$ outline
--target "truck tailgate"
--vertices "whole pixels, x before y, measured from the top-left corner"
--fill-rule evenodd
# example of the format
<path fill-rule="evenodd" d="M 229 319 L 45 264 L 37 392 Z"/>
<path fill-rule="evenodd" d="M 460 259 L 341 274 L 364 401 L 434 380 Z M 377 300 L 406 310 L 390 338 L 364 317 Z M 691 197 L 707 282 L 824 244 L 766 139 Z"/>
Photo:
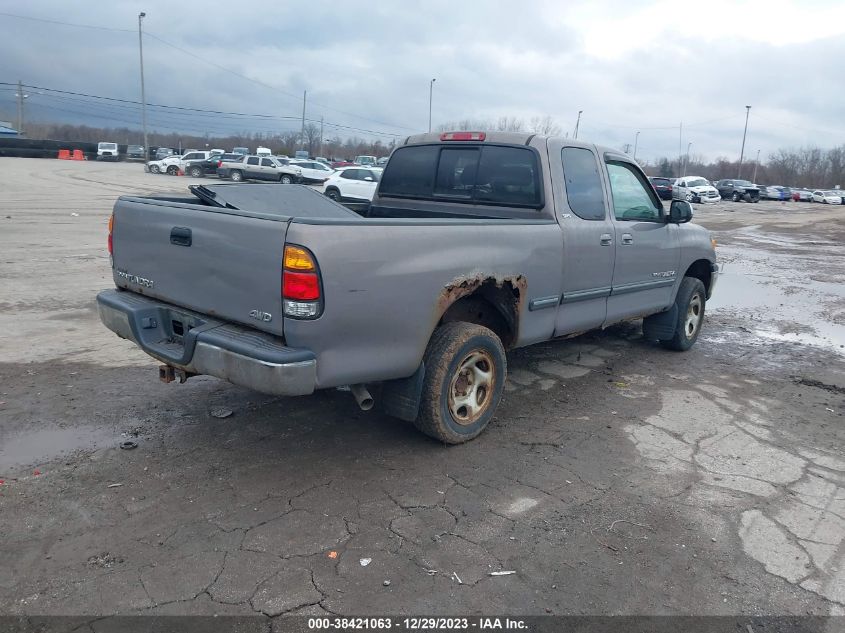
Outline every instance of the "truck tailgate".
<path fill-rule="evenodd" d="M 114 208 L 113 243 L 113 275 L 116 286 L 221 319 L 237 322 L 277 335 L 283 335 L 281 284 L 283 248 L 289 219 L 284 216 L 273 217 L 266 214 L 252 214 L 237 210 L 138 198 L 120 198 Z"/>

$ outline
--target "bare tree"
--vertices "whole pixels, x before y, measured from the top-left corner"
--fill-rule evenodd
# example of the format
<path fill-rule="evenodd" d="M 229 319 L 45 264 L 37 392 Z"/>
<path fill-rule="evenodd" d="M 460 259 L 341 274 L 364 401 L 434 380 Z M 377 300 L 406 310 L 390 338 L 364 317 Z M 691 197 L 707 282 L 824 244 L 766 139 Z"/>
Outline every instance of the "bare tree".
<path fill-rule="evenodd" d="M 531 118 L 529 125 L 530 131 L 536 134 L 547 136 L 556 136 L 560 135 L 562 130 L 559 124 L 557 124 L 551 116 L 547 115 L 543 117 L 536 116 Z"/>

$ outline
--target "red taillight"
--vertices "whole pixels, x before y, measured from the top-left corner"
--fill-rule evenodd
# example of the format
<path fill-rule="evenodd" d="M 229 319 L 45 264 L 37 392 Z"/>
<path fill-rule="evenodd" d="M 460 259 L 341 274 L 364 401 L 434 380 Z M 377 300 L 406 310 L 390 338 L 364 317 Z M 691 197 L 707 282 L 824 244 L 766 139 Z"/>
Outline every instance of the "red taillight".
<path fill-rule="evenodd" d="M 283 274 L 283 298 L 298 301 L 317 301 L 320 297 L 320 288 L 319 279 L 316 273 L 307 273 L 293 272 L 285 270 Z"/>
<path fill-rule="evenodd" d="M 218 160 L 220 161 L 217 161 L 217 166 L 219 169 L 222 165 L 222 160 Z"/>
<path fill-rule="evenodd" d="M 484 141 L 486 138 L 486 132 L 447 132 L 440 135 L 440 141 Z"/>
<path fill-rule="evenodd" d="M 107 243 L 108 251 L 109 255 L 113 255 L 113 237 L 111 233 L 110 232 L 108 236 Z"/>
<path fill-rule="evenodd" d="M 108 224 L 108 237 L 107 242 L 108 252 L 110 256 L 113 254 L 113 238 L 112 233 L 113 235 L 114 219 L 114 214 L 112 214 L 109 219 Z"/>

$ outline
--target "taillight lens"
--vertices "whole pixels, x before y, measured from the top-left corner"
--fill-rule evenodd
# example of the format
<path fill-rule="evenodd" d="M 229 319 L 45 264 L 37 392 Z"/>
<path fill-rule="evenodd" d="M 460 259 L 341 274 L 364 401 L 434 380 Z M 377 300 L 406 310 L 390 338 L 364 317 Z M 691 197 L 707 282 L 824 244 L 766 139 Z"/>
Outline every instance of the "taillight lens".
<path fill-rule="evenodd" d="M 315 258 L 308 249 L 295 245 L 285 245 L 282 278 L 283 311 L 286 317 L 300 319 L 311 319 L 319 317 L 322 312 L 323 306 L 321 291 L 321 282 Z"/>
<path fill-rule="evenodd" d="M 113 236 L 114 218 L 114 214 L 112 214 L 109 219 L 108 224 L 108 230 L 107 245 L 110 261 L 110 263 L 113 267 Z"/>

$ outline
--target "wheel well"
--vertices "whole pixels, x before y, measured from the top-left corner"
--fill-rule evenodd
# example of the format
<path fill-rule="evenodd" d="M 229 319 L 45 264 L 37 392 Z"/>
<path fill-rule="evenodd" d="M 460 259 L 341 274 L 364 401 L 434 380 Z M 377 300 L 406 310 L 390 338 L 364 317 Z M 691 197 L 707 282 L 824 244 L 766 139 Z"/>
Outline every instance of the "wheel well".
<path fill-rule="evenodd" d="M 441 305 L 451 298 L 452 300 L 441 316 L 438 325 L 458 321 L 470 322 L 487 327 L 497 334 L 506 349 L 512 347 L 516 342 L 518 331 L 519 305 L 524 294 L 525 286 L 524 278 L 520 276 L 513 280 L 497 280 L 493 278 L 466 280 L 446 288 L 441 296 Z"/>
<path fill-rule="evenodd" d="M 702 259 L 696 261 L 690 265 L 684 275 L 686 277 L 691 277 L 699 279 L 703 283 L 708 294 L 709 294 L 711 281 L 711 263 L 707 260 Z"/>

